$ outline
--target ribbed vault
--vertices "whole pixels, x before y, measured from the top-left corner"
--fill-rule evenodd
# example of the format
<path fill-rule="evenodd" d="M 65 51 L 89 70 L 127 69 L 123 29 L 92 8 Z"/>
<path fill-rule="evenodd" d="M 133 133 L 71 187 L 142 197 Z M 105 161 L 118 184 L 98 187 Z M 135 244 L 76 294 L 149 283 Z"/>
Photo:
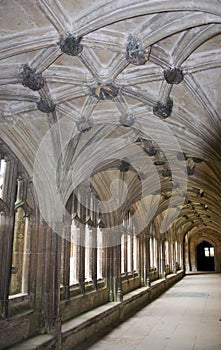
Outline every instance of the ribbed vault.
<path fill-rule="evenodd" d="M 108 218 L 109 224 L 121 220 L 129 211 L 147 225 L 154 218 L 164 222 L 163 231 L 170 228 L 182 238 L 188 231 L 208 227 L 220 237 L 220 210 L 221 188 L 220 178 L 221 146 L 220 142 L 221 130 L 220 124 L 221 98 L 220 92 L 221 60 L 220 42 L 221 38 L 221 4 L 220 0 L 198 1 L 147 0 L 143 1 L 120 0 L 114 1 L 99 1 L 88 6 L 88 1 L 36 0 L 2 0 L 1 5 L 2 19 L 0 49 L 0 120 L 1 124 L 0 137 L 5 144 L 10 147 L 23 164 L 31 178 L 36 174 L 36 159 L 42 161 L 41 167 L 48 169 L 48 177 L 56 175 L 55 182 L 65 204 L 75 188 L 89 179 L 93 190 L 101 201 L 107 201 L 112 197 L 111 184 L 117 179 L 119 187 L 114 188 L 116 199 L 120 193 L 123 181 L 127 189 L 126 201 L 121 205 L 116 219 L 116 209 Z"/>

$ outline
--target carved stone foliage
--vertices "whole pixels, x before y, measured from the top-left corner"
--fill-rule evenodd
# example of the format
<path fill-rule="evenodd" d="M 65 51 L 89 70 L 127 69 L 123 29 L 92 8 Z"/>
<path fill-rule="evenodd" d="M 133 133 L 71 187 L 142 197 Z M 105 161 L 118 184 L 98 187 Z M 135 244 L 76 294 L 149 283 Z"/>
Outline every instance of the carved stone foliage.
<path fill-rule="evenodd" d="M 172 69 L 164 70 L 164 76 L 167 83 L 172 84 L 179 84 L 183 79 L 183 74 L 181 69 L 179 68 L 170 68 Z"/>
<path fill-rule="evenodd" d="M 138 39 L 131 35 L 129 35 L 127 43 L 126 52 L 126 58 L 128 61 L 129 62 L 135 65 L 141 65 L 145 63 L 146 61 L 145 52 L 142 48 L 138 40 Z"/>
<path fill-rule="evenodd" d="M 111 100 L 118 95 L 119 90 L 115 85 L 110 83 L 111 84 L 98 84 L 98 86 L 94 88 L 92 88 L 92 96 L 94 96 L 99 100 L 103 100 L 108 99 L 106 100 Z"/>
<path fill-rule="evenodd" d="M 28 66 L 29 65 L 24 65 L 23 68 L 23 70 L 21 74 L 22 80 L 22 85 L 26 87 L 28 87 L 32 90 L 37 91 L 41 89 L 44 85 L 44 80 L 41 74 L 42 73 L 36 73 L 36 71 Z"/>
<path fill-rule="evenodd" d="M 157 116 L 163 119 L 165 119 L 171 115 L 173 105 L 173 101 L 169 98 L 168 97 L 166 104 L 164 104 L 159 101 L 157 103 L 153 108 L 153 113 Z"/>
<path fill-rule="evenodd" d="M 70 34 L 68 34 L 68 35 L 65 39 L 63 38 L 60 39 L 59 45 L 61 49 L 62 52 L 68 55 L 75 56 L 79 55 L 82 51 L 83 49 L 83 45 L 81 44 L 80 43 L 82 39 L 80 36 L 80 38 L 76 38 Z"/>
<path fill-rule="evenodd" d="M 88 132 L 92 127 L 93 125 L 92 121 L 88 120 L 86 120 L 86 119 L 82 117 L 76 124 L 78 131 L 82 133 Z"/>
<path fill-rule="evenodd" d="M 55 105 L 49 105 L 48 102 L 42 99 L 40 99 L 37 103 L 37 107 L 41 112 L 46 113 L 50 113 L 55 111 Z"/>

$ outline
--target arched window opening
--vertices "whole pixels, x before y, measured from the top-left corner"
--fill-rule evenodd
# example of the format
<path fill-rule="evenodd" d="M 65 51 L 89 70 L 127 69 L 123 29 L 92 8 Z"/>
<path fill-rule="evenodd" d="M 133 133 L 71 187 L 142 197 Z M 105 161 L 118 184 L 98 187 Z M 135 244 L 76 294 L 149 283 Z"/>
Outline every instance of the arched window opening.
<path fill-rule="evenodd" d="M 29 205 L 29 199 L 32 203 L 32 196 L 28 177 L 22 164 L 2 142 L 2 148 L 0 152 L 0 255 L 1 259 L 0 266 L 0 289 L 1 311 L 3 318 L 8 317 L 9 307 L 14 304 L 9 302 L 12 298 L 22 296 L 29 294 L 30 260 L 31 230 L 29 221 L 32 213 L 32 209 Z"/>
<path fill-rule="evenodd" d="M 14 219 L 13 243 L 12 250 L 12 261 L 11 272 L 10 287 L 9 292 L 10 296 L 20 294 L 26 294 L 28 291 L 28 274 L 29 268 L 30 246 L 30 234 L 28 210 L 26 201 L 27 193 L 27 180 L 20 175 L 17 179 L 15 208 Z M 23 206 L 26 205 L 26 207 Z"/>
<path fill-rule="evenodd" d="M 138 258 L 137 260 L 138 252 L 138 238 L 132 224 L 132 220 L 130 212 L 129 211 L 126 223 L 125 224 L 123 220 L 124 230 L 124 231 L 121 236 L 121 273 L 126 274 L 132 274 L 138 270 Z"/>
<path fill-rule="evenodd" d="M 97 227 L 97 280 L 101 280 L 104 276 L 104 262 L 105 256 L 104 251 L 105 241 L 105 237 L 104 239 L 105 234 L 102 230 L 101 228 Z"/>
<path fill-rule="evenodd" d="M 3 186 L 5 173 L 6 163 L 4 159 L 1 159 L 1 155 L 0 158 L 0 198 L 3 199 L 2 197 L 3 193 Z"/>
<path fill-rule="evenodd" d="M 167 239 L 165 242 L 165 273 L 168 274 L 170 273 L 170 267 L 169 263 L 170 259 L 169 254 L 169 243 Z"/>
<path fill-rule="evenodd" d="M 28 218 L 25 214 L 24 210 L 19 207 L 15 215 L 14 237 L 13 240 L 12 261 L 11 274 L 10 288 L 9 295 L 26 294 L 28 291 L 28 272 L 30 249 L 30 237 L 28 223 Z"/>
<path fill-rule="evenodd" d="M 93 286 L 96 290 L 98 287 L 98 282 L 104 279 L 105 261 L 105 233 L 99 226 L 101 221 L 97 212 L 93 210 L 95 204 L 92 195 L 90 198 L 90 193 L 86 193 L 82 188 L 78 188 L 71 196 L 67 204 L 67 210 L 70 214 L 70 219 L 67 219 L 65 239 L 63 239 L 62 248 L 61 279 L 61 285 L 64 289 L 64 294 L 61 295 L 66 299 L 70 297 L 73 291 L 73 295 L 75 295 L 77 290 L 83 294 L 87 292 L 87 286 Z M 83 206 L 79 199 L 82 195 L 86 196 L 87 207 Z"/>
<path fill-rule="evenodd" d="M 78 281 L 77 267 L 77 263 L 76 259 L 78 250 L 77 244 L 75 244 L 75 236 L 78 236 L 79 232 L 78 231 L 79 229 L 74 220 L 72 220 L 71 229 L 71 233 L 70 252 L 70 275 L 69 284 L 72 285 L 76 284 L 80 281 Z"/>
<path fill-rule="evenodd" d="M 72 219 L 71 230 L 70 255 L 70 274 L 69 285 L 72 285 L 90 282 L 93 281 L 94 283 L 98 280 L 103 278 L 104 252 L 104 233 L 99 227 L 95 227 L 91 228 L 88 224 L 82 225 L 79 229 L 79 225 Z M 84 235 L 84 245 L 83 242 L 79 242 L 80 235 Z M 81 278 L 83 275 L 83 279 Z"/>

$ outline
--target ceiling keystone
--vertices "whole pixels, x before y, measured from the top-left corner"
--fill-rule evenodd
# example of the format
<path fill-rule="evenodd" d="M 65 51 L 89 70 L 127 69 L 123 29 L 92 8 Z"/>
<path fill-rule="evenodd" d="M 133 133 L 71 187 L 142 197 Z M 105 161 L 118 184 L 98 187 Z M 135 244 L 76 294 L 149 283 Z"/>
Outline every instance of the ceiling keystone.
<path fill-rule="evenodd" d="M 81 37 L 79 38 L 75 38 L 72 34 L 68 34 L 68 35 L 65 39 L 63 38 L 60 39 L 59 45 L 62 52 L 68 55 L 75 56 L 79 55 L 82 51 L 83 49 L 83 45 L 80 44 L 80 43 L 82 39 Z"/>
<path fill-rule="evenodd" d="M 37 91 L 41 89 L 44 85 L 44 80 L 41 74 L 42 73 L 36 73 L 36 70 L 31 68 L 30 68 L 27 64 L 23 66 L 23 70 L 21 74 L 22 80 L 22 85 L 31 89 L 32 90 Z"/>
<path fill-rule="evenodd" d="M 164 104 L 159 101 L 157 103 L 153 108 L 153 111 L 154 115 L 155 115 L 161 118 L 161 119 L 165 119 L 170 116 L 172 111 L 173 103 L 172 99 L 168 98 L 166 104 Z"/>
<path fill-rule="evenodd" d="M 164 76 L 167 83 L 172 84 L 179 84 L 183 79 L 183 74 L 181 69 L 179 68 L 171 68 L 167 70 L 164 70 Z"/>

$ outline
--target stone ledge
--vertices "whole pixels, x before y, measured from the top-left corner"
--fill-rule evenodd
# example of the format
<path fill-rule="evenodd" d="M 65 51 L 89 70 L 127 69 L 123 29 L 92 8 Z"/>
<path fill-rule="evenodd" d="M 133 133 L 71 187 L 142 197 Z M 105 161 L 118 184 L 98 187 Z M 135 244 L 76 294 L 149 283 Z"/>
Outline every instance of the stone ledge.
<path fill-rule="evenodd" d="M 109 327 L 115 327 L 140 309 L 145 306 L 181 279 L 184 275 L 184 271 L 180 271 L 176 274 L 167 275 L 166 279 L 160 279 L 151 283 L 151 287 L 141 287 L 126 294 L 122 302 L 110 302 L 63 323 L 61 333 L 61 348 L 64 350 L 72 350 L 82 344 L 87 340 L 94 337 Z M 55 336 L 46 334 L 36 336 L 12 346 L 7 350 L 35 350 L 56 348 Z"/>
<path fill-rule="evenodd" d="M 76 332 L 87 326 L 92 323 L 97 321 L 97 318 L 103 317 L 107 316 L 118 309 L 118 308 L 121 303 L 119 302 L 109 302 L 109 303 L 96 308 L 96 309 L 87 312 L 75 318 L 65 322 L 62 326 L 62 337 L 63 337 L 67 336 L 69 332 Z"/>
<path fill-rule="evenodd" d="M 110 326 L 115 326 L 122 322 L 164 292 L 170 287 L 181 279 L 184 275 L 183 271 L 180 271 L 176 274 L 168 275 L 166 279 L 155 280 L 151 285 L 151 287 L 141 287 L 126 294 L 122 302 L 111 302 L 90 311 L 64 323 L 62 327 L 62 349 L 71 350 L 91 337 L 95 337 L 97 333 Z"/>
<path fill-rule="evenodd" d="M 62 336 L 61 334 L 62 349 L 68 350 L 69 349 L 71 350 L 86 340 L 94 336 L 100 329 L 105 328 L 111 325 L 119 320 L 120 316 L 120 312 L 121 302 L 110 302 L 86 313 L 81 315 L 76 318 L 66 322 L 62 326 Z"/>
<path fill-rule="evenodd" d="M 47 349 L 51 348 L 55 341 L 55 339 L 53 335 L 45 334 L 41 335 L 39 335 L 31 338 L 25 341 L 19 343 L 9 348 L 6 349 L 10 350 L 30 350 Z"/>

